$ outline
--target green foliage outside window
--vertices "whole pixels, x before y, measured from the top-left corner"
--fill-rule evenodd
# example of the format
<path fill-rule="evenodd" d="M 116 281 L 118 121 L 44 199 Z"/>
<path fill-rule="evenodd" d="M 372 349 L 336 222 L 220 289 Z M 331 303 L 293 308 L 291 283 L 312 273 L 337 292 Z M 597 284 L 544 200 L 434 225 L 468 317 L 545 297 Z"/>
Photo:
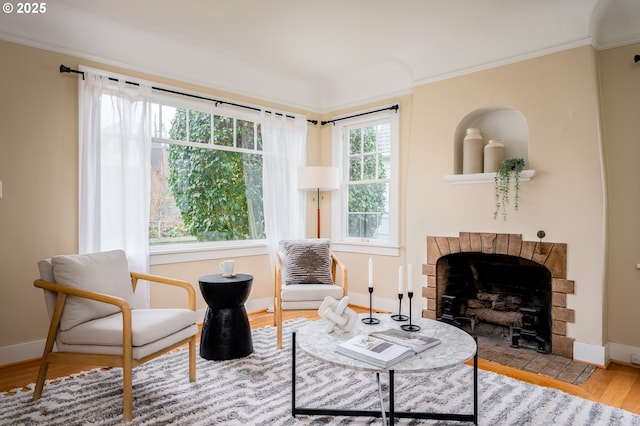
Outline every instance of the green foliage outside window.
<path fill-rule="evenodd" d="M 384 126 L 372 126 L 350 130 L 349 135 L 349 156 L 350 160 L 349 171 L 348 208 L 348 237 L 370 238 L 374 236 L 380 226 L 382 218 L 387 212 L 387 193 L 388 183 L 379 181 L 387 179 L 387 174 L 383 154 L 387 152 L 385 147 L 380 146 L 382 142 L 379 137 L 379 131 L 387 128 Z"/>
<path fill-rule="evenodd" d="M 216 241 L 258 239 L 265 239 L 264 216 L 262 204 L 262 158 L 260 154 L 169 144 L 167 148 L 169 173 L 168 184 L 184 223 L 186 231 L 200 241 Z M 188 111 L 189 118 L 187 127 L 187 110 L 177 109 L 169 131 L 170 139 L 187 141 L 187 128 L 189 135 L 188 141 L 209 144 L 212 136 L 215 145 L 253 149 L 255 144 L 253 123 L 226 117 L 214 116 L 212 125 L 212 116 L 207 113 Z M 236 123 L 235 138 L 234 140 L 234 119 Z"/>

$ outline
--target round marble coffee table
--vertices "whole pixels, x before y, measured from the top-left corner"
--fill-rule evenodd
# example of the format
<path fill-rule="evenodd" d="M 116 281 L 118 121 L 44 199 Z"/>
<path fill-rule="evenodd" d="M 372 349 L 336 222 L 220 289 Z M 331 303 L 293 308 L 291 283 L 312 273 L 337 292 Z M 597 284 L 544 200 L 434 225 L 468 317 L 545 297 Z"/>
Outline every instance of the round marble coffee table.
<path fill-rule="evenodd" d="M 412 323 L 420 326 L 422 334 L 440 339 L 441 343 L 420 353 L 405 359 L 385 369 L 335 352 L 335 348 L 338 344 L 358 335 L 363 335 L 392 328 L 399 329 L 401 324 L 407 323 L 394 321 L 389 315 L 377 314 L 373 316 L 381 320 L 379 324 L 370 325 L 362 323 L 361 319 L 370 315 L 361 313 L 355 327 L 349 333 L 337 329 L 330 333 L 325 332 L 326 324 L 324 320 L 315 321 L 296 330 L 293 334 L 292 345 L 293 366 L 292 374 L 293 414 L 322 415 L 361 416 L 382 417 L 384 425 L 388 416 L 392 425 L 395 417 L 428 419 L 469 421 L 477 425 L 477 345 L 475 339 L 463 330 L 446 323 L 422 318 L 412 319 Z M 295 374 L 296 346 L 321 361 L 348 368 L 371 371 L 376 373 L 379 382 L 380 372 L 389 372 L 389 411 L 384 408 L 381 388 L 378 391 L 381 403 L 381 411 L 373 411 L 307 408 L 295 407 Z M 434 370 L 454 367 L 474 358 L 474 373 L 474 414 L 427 413 L 413 412 L 396 412 L 394 406 L 394 373 L 427 373 Z"/>

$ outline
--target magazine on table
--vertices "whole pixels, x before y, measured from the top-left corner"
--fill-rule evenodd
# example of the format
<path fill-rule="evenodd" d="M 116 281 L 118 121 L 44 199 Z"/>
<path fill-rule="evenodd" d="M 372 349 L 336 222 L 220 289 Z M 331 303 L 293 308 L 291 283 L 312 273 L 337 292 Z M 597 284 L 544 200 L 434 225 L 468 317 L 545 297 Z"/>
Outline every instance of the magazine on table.
<path fill-rule="evenodd" d="M 335 350 L 339 353 L 371 364 L 381 368 L 386 368 L 402 360 L 415 354 L 414 350 L 406 346 L 399 345 L 370 335 L 359 335 L 337 345 Z"/>
<path fill-rule="evenodd" d="M 398 329 L 388 329 L 383 331 L 378 331 L 370 333 L 371 336 L 393 343 L 411 348 L 415 353 L 419 353 L 439 344 L 441 340 L 421 333 L 411 332 Z"/>

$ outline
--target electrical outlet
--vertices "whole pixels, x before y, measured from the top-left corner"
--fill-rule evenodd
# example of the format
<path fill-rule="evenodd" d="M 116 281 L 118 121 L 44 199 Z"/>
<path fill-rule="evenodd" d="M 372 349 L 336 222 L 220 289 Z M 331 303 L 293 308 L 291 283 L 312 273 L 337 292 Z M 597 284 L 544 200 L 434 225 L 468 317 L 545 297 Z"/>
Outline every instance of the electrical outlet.
<path fill-rule="evenodd" d="M 640 365 L 640 353 L 632 353 L 631 356 L 631 363 Z"/>

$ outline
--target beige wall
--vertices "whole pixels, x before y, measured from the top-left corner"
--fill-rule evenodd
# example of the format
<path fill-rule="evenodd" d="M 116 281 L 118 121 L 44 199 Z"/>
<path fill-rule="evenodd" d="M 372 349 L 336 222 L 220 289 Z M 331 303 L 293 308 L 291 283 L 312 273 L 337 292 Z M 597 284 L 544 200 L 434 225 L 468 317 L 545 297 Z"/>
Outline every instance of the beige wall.
<path fill-rule="evenodd" d="M 603 117 L 603 130 L 608 182 L 608 225 L 607 256 L 608 336 L 610 342 L 640 348 L 640 332 L 638 331 L 637 304 L 640 299 L 640 271 L 635 267 L 640 261 L 640 168 L 638 164 L 640 157 L 640 63 L 633 63 L 634 55 L 640 53 L 640 44 L 636 44 L 600 52 L 598 56 Z"/>
<path fill-rule="evenodd" d="M 602 73 L 602 89 L 616 94 L 603 97 L 607 161 L 609 181 L 610 234 L 606 241 L 612 254 L 605 270 L 605 199 L 600 155 L 598 94 L 594 51 L 588 46 L 415 88 L 414 93 L 387 102 L 400 102 L 401 126 L 401 156 L 400 257 L 376 256 L 376 299 L 392 303 L 397 289 L 397 266 L 412 262 L 416 284 L 425 282 L 419 267 L 426 259 L 426 235 L 456 235 L 460 231 L 521 233 L 527 240 L 535 240 L 539 228 L 547 233 L 546 241 L 567 242 L 569 249 L 568 278 L 576 281 L 576 294 L 569 297 L 569 308 L 575 309 L 577 325 L 569 329 L 569 335 L 586 344 L 603 345 L 608 338 L 622 344 L 640 346 L 640 338 L 628 324 L 634 320 L 620 311 L 638 297 L 638 209 L 639 199 L 637 167 L 623 167 L 638 156 L 638 130 L 630 111 L 638 111 L 638 67 L 632 68 L 624 48 L 598 54 Z M 0 54 L 5 65 L 0 83 L 1 99 L 0 178 L 3 182 L 3 197 L 0 201 L 0 287 L 0 348 L 45 338 L 47 319 L 41 292 L 33 288 L 32 282 L 38 275 L 35 261 L 50 255 L 77 252 L 77 77 L 56 72 L 61 63 L 74 67 L 81 63 L 105 69 L 110 67 L 1 41 Z M 503 104 L 521 111 L 529 126 L 529 163 L 537 174 L 531 182 L 522 183 L 520 211 L 511 213 L 507 221 L 493 219 L 494 200 L 492 184 L 450 185 L 442 177 L 453 173 L 453 141 L 456 127 L 465 116 L 477 108 Z M 267 256 L 238 258 L 238 267 L 256 276 L 251 299 L 270 298 L 272 286 Z M 309 126 L 308 164 L 331 165 L 331 126 Z M 153 266 L 153 272 L 181 277 L 197 285 L 197 276 L 216 270 L 216 261 Z M 342 253 L 341 258 L 350 266 L 350 291 L 365 296 L 366 255 Z M 228 94 L 142 75 L 159 82 L 230 98 Z M 330 236 L 329 199 L 323 200 L 322 236 Z M 315 233 L 315 202 L 309 193 L 309 236 Z M 153 291 L 154 305 L 166 305 L 173 297 L 172 293 Z M 605 310 L 605 293 L 610 301 L 608 319 Z M 263 103 L 233 95 L 235 100 Z M 140 75 L 126 70 L 116 70 L 131 75 Z M 317 119 L 329 119 L 331 113 Z M 632 148 L 637 155 L 627 155 Z"/>

